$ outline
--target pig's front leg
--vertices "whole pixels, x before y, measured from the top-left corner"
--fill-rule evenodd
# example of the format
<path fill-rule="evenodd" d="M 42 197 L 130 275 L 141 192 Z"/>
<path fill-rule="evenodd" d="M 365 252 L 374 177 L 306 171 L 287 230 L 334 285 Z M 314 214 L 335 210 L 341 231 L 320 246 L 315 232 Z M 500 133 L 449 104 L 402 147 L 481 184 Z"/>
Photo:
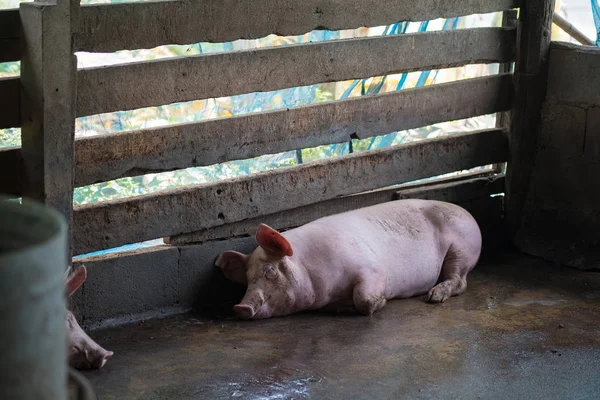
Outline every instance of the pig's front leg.
<path fill-rule="evenodd" d="M 360 314 L 366 315 L 370 315 L 384 307 L 386 303 L 385 290 L 385 279 L 370 278 L 362 281 L 355 285 L 353 289 L 353 302 L 356 309 Z"/>

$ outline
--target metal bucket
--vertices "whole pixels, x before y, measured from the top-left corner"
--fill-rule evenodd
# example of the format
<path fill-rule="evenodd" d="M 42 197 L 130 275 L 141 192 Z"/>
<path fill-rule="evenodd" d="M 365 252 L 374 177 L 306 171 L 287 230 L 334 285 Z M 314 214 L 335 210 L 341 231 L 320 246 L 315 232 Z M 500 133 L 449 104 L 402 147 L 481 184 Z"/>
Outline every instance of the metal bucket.
<path fill-rule="evenodd" d="M 66 310 L 64 274 L 67 264 L 66 225 L 62 216 L 57 211 L 34 202 L 24 200 L 23 205 L 0 197 L 0 319 L 2 326 L 0 330 L 0 399 L 44 399 L 67 400 Z"/>

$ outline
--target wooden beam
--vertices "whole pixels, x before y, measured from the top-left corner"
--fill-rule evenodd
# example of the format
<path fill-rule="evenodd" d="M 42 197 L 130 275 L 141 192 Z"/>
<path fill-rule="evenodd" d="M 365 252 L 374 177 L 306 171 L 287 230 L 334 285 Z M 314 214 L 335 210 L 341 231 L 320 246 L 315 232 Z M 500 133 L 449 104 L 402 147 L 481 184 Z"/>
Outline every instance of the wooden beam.
<path fill-rule="evenodd" d="M 513 9 L 511 10 L 504 11 L 502 21 L 502 27 L 514 28 L 517 26 L 518 16 L 518 11 Z M 496 127 L 509 130 L 508 129 L 510 118 L 510 113 L 504 110 L 497 113 L 496 116 Z M 512 73 L 512 63 L 504 63 L 499 65 L 499 74 Z M 498 173 L 503 173 L 506 167 L 506 163 L 501 163 L 494 166 L 494 170 Z"/>
<path fill-rule="evenodd" d="M 77 117 L 121 110 L 161 105 L 204 98 L 227 96 L 250 92 L 278 90 L 289 87 L 383 75 L 388 73 L 440 68 L 477 63 L 506 62 L 515 60 L 516 31 L 498 28 L 471 29 L 355 39 L 255 50 L 125 64 L 114 66 L 83 69 L 78 71 Z M 19 77 L 0 79 L 0 92 L 9 94 L 0 98 L 4 112 L 0 114 L 0 128 L 20 126 L 18 98 L 14 93 L 18 92 L 20 86 Z M 414 53 L 413 48 L 422 48 L 428 51 Z"/>
<path fill-rule="evenodd" d="M 322 202 L 238 222 L 219 226 L 191 233 L 165 238 L 165 243 L 177 246 L 248 235 L 253 235 L 261 222 L 279 230 L 285 230 L 300 226 L 323 217 L 398 199 L 418 198 L 445 201 L 455 203 L 469 201 L 486 197 L 504 191 L 504 175 L 494 175 L 489 177 L 465 178 L 464 176 L 459 181 L 455 178 L 441 180 L 433 184 L 416 184 L 377 190 L 353 195 L 336 198 Z"/>
<path fill-rule="evenodd" d="M 20 59 L 20 39 L 0 39 L 0 63 L 16 61 Z"/>
<path fill-rule="evenodd" d="M 75 144 L 75 187 L 83 186 L 128 176 L 199 166 L 205 166 L 230 160 L 247 159 L 261 155 L 348 141 L 352 137 L 365 138 L 442 122 L 473 117 L 510 109 L 512 97 L 512 75 L 505 74 L 404 90 L 375 96 L 369 96 L 288 109 L 192 123 L 76 139 Z M 15 160 L 20 159 L 20 148 L 0 149 L 0 165 L 7 166 L 5 178 L 0 181 L 0 191 L 20 195 L 20 178 L 17 174 Z"/>
<path fill-rule="evenodd" d="M 540 127 L 542 103 L 545 97 L 548 71 L 548 57 L 551 39 L 552 16 L 554 11 L 555 0 L 528 0 L 520 10 L 518 59 L 515 66 L 515 95 L 511 112 L 511 123 L 509 139 L 511 157 L 507 167 L 506 187 L 506 218 L 510 235 L 514 236 L 521 223 L 523 206 L 529 188 L 537 146 L 537 138 Z"/>
<path fill-rule="evenodd" d="M 79 6 L 78 1 L 71 4 L 71 0 L 59 0 L 52 2 L 21 3 L 20 16 L 25 39 L 22 43 L 21 87 L 22 153 L 23 162 L 21 170 L 22 176 L 23 197 L 28 197 L 45 203 L 57 209 L 66 219 L 69 230 L 69 239 L 71 233 L 73 194 L 73 160 L 75 117 L 76 77 L 77 62 L 72 50 L 72 18 Z"/>
<path fill-rule="evenodd" d="M 10 9 L 0 10 L 0 39 L 20 39 L 21 33 L 21 25 L 19 13 L 19 8 Z"/>
<path fill-rule="evenodd" d="M 188 44 L 200 42 L 226 42 L 241 39 L 256 39 L 272 34 L 287 36 L 299 35 L 315 30 L 338 30 L 387 25 L 400 21 L 421 21 L 506 10 L 519 7 L 522 2 L 517 0 L 423 0 L 416 2 L 401 2 L 390 0 L 237 0 L 205 1 L 190 2 L 176 1 L 159 1 L 140 4 L 132 3 L 88 6 L 82 9 L 82 30 L 77 47 L 82 50 L 106 52 L 127 49 L 150 48 L 165 44 Z"/>
<path fill-rule="evenodd" d="M 352 39 L 285 46 L 263 49 L 175 58 L 82 69 L 78 75 L 78 92 L 77 115 L 81 116 L 169 104 L 179 102 L 257 92 L 272 91 L 291 87 L 379 76 L 386 74 L 453 67 L 476 63 L 508 62 L 515 59 L 516 33 L 514 29 L 494 28 L 467 29 Z"/>
<path fill-rule="evenodd" d="M 79 254 L 129 243 L 195 231 L 331 199 L 340 196 L 347 195 L 506 160 L 507 154 L 506 138 L 501 130 L 490 130 L 461 134 L 382 149 L 357 153 L 336 159 L 321 160 L 297 166 L 282 168 L 238 178 L 132 198 L 75 207 L 74 220 L 75 253 Z"/>
<path fill-rule="evenodd" d="M 3 171 L 0 174 L 0 194 L 12 196 L 20 197 L 22 193 L 21 184 L 21 151 L 20 147 L 0 148 L 0 171 Z"/>
<path fill-rule="evenodd" d="M 522 0 L 424 0 L 417 2 L 400 2 L 393 0 L 306 0 L 293 2 L 285 0 L 226 0 L 220 1 L 205 0 L 201 1 L 154 1 L 137 3 L 81 5 L 81 29 L 76 39 L 76 50 L 96 52 L 110 52 L 126 49 L 152 48 L 160 45 L 173 44 L 189 44 L 201 42 L 226 42 L 241 39 L 256 39 L 272 34 L 291 36 L 302 34 L 315 30 L 336 30 L 387 25 L 400 21 L 421 21 L 500 11 L 521 7 Z M 20 33 L 18 10 L 0 10 L 0 43 L 4 39 L 11 41 L 10 48 L 16 49 L 3 54 L 3 61 L 16 61 L 21 56 L 18 51 Z"/>
<path fill-rule="evenodd" d="M 131 176 L 213 164 L 231 160 L 244 159 L 291 150 L 344 142 L 353 137 L 364 138 L 433 124 L 478 116 L 509 109 L 512 99 L 512 75 L 505 74 L 404 90 L 396 92 L 324 103 L 308 106 L 220 119 L 75 139 L 75 187 Z M 0 165 L 10 166 L 5 175 L 12 175 L 0 182 L 0 191 L 20 195 L 20 177 L 14 177 L 15 160 L 20 159 L 20 148 L 0 150 Z"/>
<path fill-rule="evenodd" d="M 20 49 L 21 23 L 18 9 L 10 9 L 6 10 L 0 10 L 0 62 L 20 61 Z M 0 93 L 3 93 L 1 89 Z"/>
<path fill-rule="evenodd" d="M 17 127 L 21 127 L 21 121 L 20 108 L 21 110 L 20 98 L 21 90 L 19 77 L 11 77 L 9 78 L 0 78 L 0 129 Z"/>
<path fill-rule="evenodd" d="M 75 185 L 80 186 L 127 176 L 199 166 L 205 166 L 230 160 L 247 159 L 262 155 L 347 141 L 354 137 L 365 138 L 442 122 L 479 116 L 510 109 L 512 94 L 512 75 L 506 74 L 405 90 L 374 96 L 369 96 L 294 108 L 150 129 L 84 138 L 76 141 Z"/>

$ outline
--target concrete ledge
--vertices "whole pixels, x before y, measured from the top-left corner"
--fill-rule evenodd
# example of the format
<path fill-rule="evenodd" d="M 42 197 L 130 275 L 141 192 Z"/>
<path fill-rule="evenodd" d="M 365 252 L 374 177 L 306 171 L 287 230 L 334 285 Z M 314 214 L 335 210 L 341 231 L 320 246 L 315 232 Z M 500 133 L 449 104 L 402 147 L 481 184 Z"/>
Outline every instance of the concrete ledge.
<path fill-rule="evenodd" d="M 134 322 L 140 320 L 188 311 L 193 307 L 209 311 L 235 301 L 243 289 L 225 279 L 213 265 L 214 261 L 220 252 L 230 249 L 246 252 L 252 251 L 255 245 L 253 238 L 247 237 L 178 248 L 170 246 L 159 246 L 142 250 L 91 257 L 77 262 L 85 264 L 88 270 L 88 278 L 80 290 L 73 295 L 70 302 L 70 307 L 77 317 L 81 325 L 89 329 Z"/>
<path fill-rule="evenodd" d="M 70 301 L 72 310 L 82 325 L 89 327 L 103 320 L 165 307 L 172 307 L 180 304 L 178 263 L 179 253 L 177 248 L 166 246 L 157 247 L 135 251 L 86 258 L 80 262 L 85 264 L 88 270 L 88 278 L 79 291 L 74 294 Z"/>

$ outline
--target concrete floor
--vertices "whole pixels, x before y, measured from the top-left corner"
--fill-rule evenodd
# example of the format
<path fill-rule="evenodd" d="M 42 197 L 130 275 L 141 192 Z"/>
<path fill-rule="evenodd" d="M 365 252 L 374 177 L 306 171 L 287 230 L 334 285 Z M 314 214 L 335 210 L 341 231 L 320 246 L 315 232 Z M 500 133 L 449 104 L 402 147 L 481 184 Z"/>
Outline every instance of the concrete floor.
<path fill-rule="evenodd" d="M 102 370 L 86 372 L 101 399 L 219 399 L 224 398 L 271 399 L 600 399 L 600 273 L 558 268 L 540 260 L 512 254 L 507 254 L 478 266 L 470 276 L 468 292 L 439 305 L 425 304 L 422 298 L 392 301 L 380 312 L 371 317 L 314 313 L 261 321 L 241 322 L 231 318 L 207 319 L 191 315 L 151 321 L 124 328 L 107 330 L 91 335 L 116 354 Z"/>

